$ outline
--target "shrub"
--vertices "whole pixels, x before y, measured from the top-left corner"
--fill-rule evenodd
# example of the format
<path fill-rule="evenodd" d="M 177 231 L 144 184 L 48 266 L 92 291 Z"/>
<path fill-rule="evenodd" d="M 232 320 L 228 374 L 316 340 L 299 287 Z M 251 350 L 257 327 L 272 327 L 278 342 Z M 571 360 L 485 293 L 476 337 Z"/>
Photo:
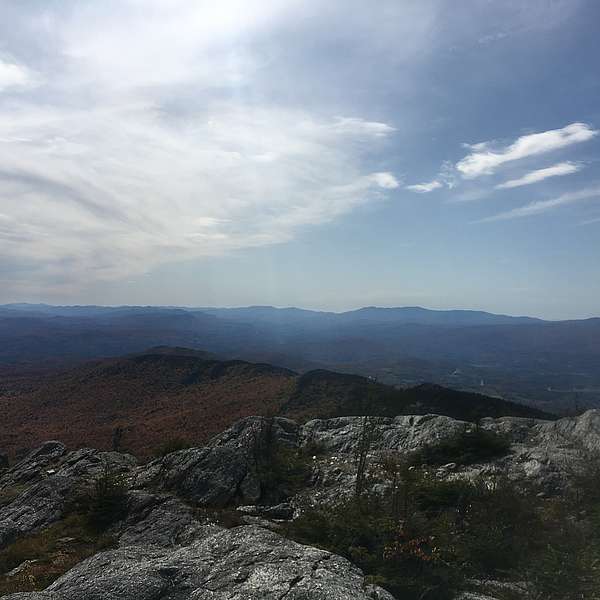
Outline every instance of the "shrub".
<path fill-rule="evenodd" d="M 531 532 L 540 532 L 541 525 L 538 507 L 539 501 L 534 494 L 523 493 L 511 482 L 503 477 L 493 481 L 480 480 L 472 484 L 467 504 L 460 516 L 460 535 L 457 539 L 457 553 L 469 572 L 474 575 L 484 574 L 488 576 L 495 576 L 524 564 L 531 555 L 540 540 Z"/>
<path fill-rule="evenodd" d="M 298 448 L 288 446 L 280 442 L 274 434 L 274 419 L 271 417 L 266 420 L 266 428 L 261 446 L 256 453 L 256 464 L 257 474 L 261 487 L 261 502 L 276 503 L 284 501 L 299 491 L 306 483 L 312 472 L 312 459 Z"/>
<path fill-rule="evenodd" d="M 459 572 L 449 564 L 444 550 L 440 546 L 437 537 L 449 537 L 443 532 L 444 524 L 440 520 L 434 528 L 432 521 L 414 518 L 410 522 L 396 521 L 390 513 L 386 500 L 366 493 L 327 508 L 307 508 L 289 526 L 288 534 L 299 541 L 315 545 L 344 556 L 356 564 L 368 575 L 370 580 L 386 588 L 397 597 L 409 600 L 431 598 L 442 600 L 452 598 Z"/>
<path fill-rule="evenodd" d="M 438 480 L 431 478 L 422 478 L 414 492 L 415 502 L 419 510 L 429 516 L 434 516 L 448 510 L 453 510 L 463 515 L 472 501 L 475 494 L 473 484 L 469 482 L 461 480 L 452 481 Z"/>
<path fill-rule="evenodd" d="M 275 503 L 280 502 L 292 496 L 305 485 L 312 472 L 312 460 L 307 456 L 295 448 L 281 447 L 272 447 L 270 451 L 267 460 L 259 466 L 259 471 L 258 475 L 261 482 L 261 501 Z"/>
<path fill-rule="evenodd" d="M 309 507 L 289 525 L 289 534 L 298 541 L 317 545 L 346 557 L 355 563 L 374 581 L 386 588 L 397 597 L 409 600 L 443 600 L 455 597 L 456 593 L 464 588 L 468 579 L 505 578 L 507 573 L 519 578 L 523 566 L 541 561 L 542 552 L 550 539 L 544 528 L 556 528 L 552 520 L 545 521 L 540 510 L 540 499 L 532 492 L 519 490 L 509 480 L 446 481 L 427 474 L 425 469 L 391 461 L 388 456 L 384 465 L 386 474 L 394 484 L 384 496 L 366 493 L 329 507 Z"/>
<path fill-rule="evenodd" d="M 523 570 L 523 578 L 530 581 L 538 593 L 537 597 L 546 600 L 597 600 L 600 587 L 600 460 L 597 455 L 584 455 L 581 465 L 573 465 L 573 484 L 561 497 L 545 500 L 540 508 L 541 526 L 536 533 L 536 537 L 541 541 L 535 554 Z"/>
<path fill-rule="evenodd" d="M 100 532 L 105 530 L 111 525 L 126 516 L 128 504 L 127 497 L 127 488 L 123 474 L 111 471 L 106 464 L 101 475 L 95 480 L 93 488 L 87 499 L 87 504 L 84 508 L 88 524 L 93 531 Z"/>
<path fill-rule="evenodd" d="M 436 465 L 454 462 L 458 464 L 466 465 L 478 462 L 484 462 L 493 458 L 505 455 L 510 451 L 510 443 L 505 437 L 495 432 L 476 427 L 466 430 L 461 433 L 438 444 L 426 447 L 416 455 L 416 461 Z"/>

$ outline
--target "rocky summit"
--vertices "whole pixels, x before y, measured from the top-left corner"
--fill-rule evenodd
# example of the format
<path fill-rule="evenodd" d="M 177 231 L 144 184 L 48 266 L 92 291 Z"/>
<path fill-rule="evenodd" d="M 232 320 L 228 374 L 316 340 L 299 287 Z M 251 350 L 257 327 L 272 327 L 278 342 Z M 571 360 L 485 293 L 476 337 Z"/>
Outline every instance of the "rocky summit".
<path fill-rule="evenodd" d="M 285 418 L 250 417 L 243 419 L 202 447 L 181 449 L 141 465 L 132 455 L 88 449 L 68 451 L 62 443 L 50 440 L 5 471 L 0 478 L 0 551 L 12 558 L 22 545 L 50 541 L 48 555 L 11 563 L 4 559 L 3 591 L 14 600 L 126 599 L 153 600 L 330 599 L 402 599 L 388 591 L 385 578 L 368 575 L 349 559 L 307 543 L 297 527 L 310 511 L 325 510 L 357 495 L 357 480 L 364 476 L 365 495 L 383 498 L 393 495 L 398 482 L 388 476 L 391 457 L 401 462 L 406 473 L 423 472 L 424 481 L 447 485 L 507 481 L 518 488 L 535 490 L 535 497 L 549 503 L 567 494 L 588 464 L 600 457 L 600 411 L 592 410 L 579 416 L 552 421 L 512 417 L 483 419 L 477 424 L 436 415 L 385 417 L 344 417 L 310 421 L 302 425 Z M 81 556 L 76 549 L 84 542 L 68 535 L 53 539 L 52 532 L 72 526 L 86 501 L 95 495 L 107 473 L 124 488 L 123 510 L 104 526 L 102 542 L 89 542 Z M 495 576 L 486 582 L 467 577 L 455 591 L 455 598 L 532 598 L 530 583 Z M 29 591 L 42 565 L 53 561 L 56 576 L 43 591 Z M 55 567 L 61 560 L 71 568 Z M 469 519 L 467 508 L 462 518 Z"/>
<path fill-rule="evenodd" d="M 130 545 L 96 555 L 72 569 L 44 592 L 12 595 L 8 598 L 72 600 L 84 597 L 93 600 L 116 598 L 141 600 L 194 598 L 198 600 L 271 599 L 299 600 L 304 598 L 344 600 L 393 600 L 392 596 L 377 586 L 366 584 L 362 572 L 346 560 L 328 552 L 293 542 L 263 528 L 249 525 L 227 530 L 216 527 L 206 527 L 198 530 L 196 540 L 186 545 L 173 548 L 164 548 L 145 545 Z"/>

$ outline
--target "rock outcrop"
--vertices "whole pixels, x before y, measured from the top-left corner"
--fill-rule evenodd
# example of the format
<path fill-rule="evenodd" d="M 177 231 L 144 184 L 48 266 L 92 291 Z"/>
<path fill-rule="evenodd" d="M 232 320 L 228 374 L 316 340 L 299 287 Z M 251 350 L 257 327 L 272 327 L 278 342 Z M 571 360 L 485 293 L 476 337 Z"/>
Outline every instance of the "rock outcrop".
<path fill-rule="evenodd" d="M 0 493 L 6 501 L 0 508 L 0 549 L 21 536 L 41 529 L 60 519 L 63 515 L 68 501 L 72 499 L 77 491 L 88 485 L 106 468 L 116 471 L 129 472 L 136 464 L 135 458 L 129 455 L 86 448 L 68 452 L 62 443 L 50 440 L 29 454 L 0 477 Z"/>
<path fill-rule="evenodd" d="M 153 486 L 176 493 L 180 496 L 201 506 L 222 507 L 232 503 L 253 504 L 259 501 L 263 491 L 261 487 L 261 470 L 268 467 L 271 455 L 277 448 L 297 446 L 299 426 L 291 420 L 280 418 L 249 417 L 238 422 L 223 433 L 213 439 L 209 445 L 203 448 L 193 448 L 172 453 L 141 468 L 137 475 L 138 484 L 143 487 Z"/>
<path fill-rule="evenodd" d="M 303 503 L 308 499 L 311 503 L 330 502 L 352 493 L 356 468 L 355 459 L 364 421 L 362 417 L 344 417 L 322 420 L 313 420 L 301 426 L 287 419 L 251 417 L 240 421 L 203 448 L 193 448 L 173 453 L 139 468 L 136 475 L 137 487 L 173 493 L 198 506 L 221 507 L 232 505 L 257 505 L 263 503 L 262 478 L 274 454 L 282 447 L 300 448 L 313 466 L 313 475 L 307 488 L 297 499 Z M 600 455 L 600 411 L 591 410 L 578 417 L 549 421 L 512 417 L 482 419 L 479 427 L 497 433 L 509 442 L 509 450 L 503 455 L 463 465 L 450 464 L 446 470 L 438 469 L 440 477 L 459 478 L 491 477 L 502 474 L 517 482 L 538 487 L 542 493 L 553 494 L 562 492 L 590 454 Z M 371 418 L 373 433 L 369 452 L 372 465 L 383 454 L 407 456 L 425 448 L 434 448 L 474 429 L 476 424 L 438 415 L 407 416 Z"/>
<path fill-rule="evenodd" d="M 128 485 L 128 515 L 109 530 L 119 547 L 98 554 L 69 570 L 44 592 L 12 594 L 12 600 L 103 600 L 108 598 L 181 600 L 324 599 L 394 600 L 382 589 L 366 583 L 362 572 L 340 556 L 287 540 L 276 531 L 279 521 L 288 519 L 308 500 L 312 503 L 336 501 L 353 490 L 357 449 L 363 434 L 363 417 L 347 417 L 311 421 L 301 426 L 289 419 L 253 417 L 243 419 L 202 448 L 182 450 L 140 466 L 131 455 L 85 449 L 68 452 L 60 442 L 48 442 L 0 476 L 0 490 L 5 500 L 0 507 L 0 547 L 21 536 L 41 529 L 61 518 L 73 494 L 90 483 L 107 467 L 125 474 Z M 519 418 L 483 419 L 478 427 L 502 435 L 510 444 L 504 454 L 478 462 L 433 467 L 440 478 L 469 478 L 504 474 L 514 480 L 539 486 L 548 494 L 560 493 L 589 456 L 600 456 L 600 411 L 589 411 L 582 415 L 553 422 Z M 374 465 L 379 454 L 406 455 L 452 441 L 476 425 L 439 415 L 373 418 L 369 460 Z M 303 490 L 283 503 L 265 501 L 264 477 L 278 451 L 299 448 L 312 473 Z M 258 523 L 225 529 L 210 520 L 211 510 L 237 506 L 241 523 Z M 473 590 L 463 598 L 486 597 L 488 587 L 483 592 Z"/>
<path fill-rule="evenodd" d="M 0 510 L 0 548 L 4 547 L 19 537 L 47 526 L 61 518 L 63 510 L 73 484 L 73 481 L 68 478 L 54 476 L 38 483 L 27 489 L 12 502 Z"/>
<path fill-rule="evenodd" d="M 228 530 L 210 527 L 199 533 L 202 537 L 192 544 L 169 551 L 159 547 L 129 546 L 98 554 L 72 569 L 43 592 L 7 595 L 7 600 L 103 600 L 116 597 L 122 600 L 184 600 L 393 600 L 392 596 L 380 587 L 367 584 L 361 571 L 346 560 L 328 552 L 293 542 L 260 527 L 244 526 Z"/>
<path fill-rule="evenodd" d="M 170 548 L 189 543 L 198 537 L 203 525 L 196 516 L 192 508 L 177 498 L 167 494 L 154 494 L 141 490 L 133 490 L 129 495 L 129 508 L 127 518 L 110 531 L 118 540 L 120 546 L 141 545 L 145 546 L 152 545 Z"/>
<path fill-rule="evenodd" d="M 0 489 L 31 483 L 39 481 L 47 475 L 48 471 L 55 472 L 54 468 L 67 451 L 65 445 L 57 441 L 47 441 L 39 447 L 28 454 L 0 477 Z"/>
<path fill-rule="evenodd" d="M 600 456 L 600 410 L 590 410 L 580 416 L 551 421 L 514 417 L 481 419 L 480 427 L 498 434 L 509 442 L 509 450 L 505 455 L 467 465 L 454 465 L 446 474 L 453 478 L 472 478 L 479 476 L 505 475 L 514 481 L 533 485 L 550 494 L 559 492 L 565 488 L 590 455 Z M 354 480 L 354 459 L 361 435 L 363 417 L 343 417 L 334 419 L 309 421 L 300 430 L 300 446 L 314 451 L 316 494 L 335 497 L 350 491 Z M 475 428 L 475 424 L 437 415 L 374 418 L 371 422 L 374 428 L 370 450 L 371 458 L 383 453 L 408 455 L 426 447 L 433 448 Z"/>

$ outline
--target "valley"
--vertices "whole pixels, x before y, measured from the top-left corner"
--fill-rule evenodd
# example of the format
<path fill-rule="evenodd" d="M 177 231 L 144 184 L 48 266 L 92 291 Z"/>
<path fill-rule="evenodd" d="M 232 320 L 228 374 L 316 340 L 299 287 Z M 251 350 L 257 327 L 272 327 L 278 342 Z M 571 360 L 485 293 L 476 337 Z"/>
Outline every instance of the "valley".
<path fill-rule="evenodd" d="M 548 416 L 542 411 L 493 398 L 427 384 L 400 390 L 359 376 L 320 370 L 299 374 L 285 368 L 236 360 L 226 361 L 217 360 L 207 353 L 180 348 L 160 347 L 145 352 L 123 357 L 93 361 L 80 366 L 28 379 L 26 384 L 18 377 L 0 396 L 4 427 L 0 431 L 0 449 L 19 457 L 46 439 L 59 439 L 72 448 L 90 445 L 105 450 L 118 449 L 148 458 L 165 440 L 180 439 L 190 444 L 201 444 L 240 418 L 253 415 L 283 415 L 305 420 L 337 416 L 366 414 L 383 415 L 439 413 L 470 420 L 486 416 Z"/>

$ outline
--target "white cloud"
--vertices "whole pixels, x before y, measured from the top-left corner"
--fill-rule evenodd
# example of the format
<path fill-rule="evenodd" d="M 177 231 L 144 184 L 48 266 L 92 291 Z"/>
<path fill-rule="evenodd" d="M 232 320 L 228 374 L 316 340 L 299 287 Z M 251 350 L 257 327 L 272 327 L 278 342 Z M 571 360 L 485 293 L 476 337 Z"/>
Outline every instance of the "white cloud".
<path fill-rule="evenodd" d="M 513 161 L 563 148 L 571 145 L 589 140 L 599 133 L 584 123 L 572 123 L 564 128 L 526 135 L 519 138 L 507 147 L 494 151 L 489 149 L 493 142 L 484 142 L 470 146 L 472 152 L 456 164 L 457 169 L 463 177 L 469 179 L 492 173 L 500 166 L 508 162 Z"/>
<path fill-rule="evenodd" d="M 428 193 L 433 191 L 442 187 L 442 183 L 438 180 L 434 180 L 428 183 L 414 184 L 406 186 L 406 189 L 419 193 Z"/>
<path fill-rule="evenodd" d="M 35 80 L 31 72 L 23 66 L 0 59 L 0 92 L 1 92 L 10 88 L 21 88 L 28 87 L 34 84 Z"/>
<path fill-rule="evenodd" d="M 348 133 L 332 132 L 332 122 L 314 120 L 310 115 L 271 107 L 255 108 L 220 103 L 208 107 L 175 128 L 149 107 L 137 105 L 67 112 L 29 106 L 13 113 L 11 120 L 0 118 L 0 138 L 9 139 L 17 134 L 30 141 L 0 143 L 0 200 L 4 213 L 14 220 L 14 229 L 23 232 L 18 241 L 0 233 L 0 252 L 5 260 L 39 262 L 48 277 L 68 276 L 69 280 L 87 276 L 100 279 L 127 277 L 168 261 L 218 255 L 230 250 L 287 241 L 299 227 L 327 222 L 400 186 L 390 172 L 363 173 L 352 144 L 347 145 Z M 256 161 L 257 155 L 276 154 L 277 160 Z M 354 136 L 369 144 L 362 133 Z M 371 141 L 379 139 L 377 132 L 372 134 Z"/>
<path fill-rule="evenodd" d="M 511 31 L 510 22 L 532 11 L 521 6 L 495 12 L 494 21 L 457 17 L 457 9 L 435 2 L 401 3 L 390 0 L 375 10 L 363 3 L 330 2 L 325 6 L 315 0 L 266 0 L 257 4 L 238 0 L 106 0 L 94 3 L 65 0 L 34 8 L 25 2 L 7 3 L 0 24 L 2 47 L 5 67 L 0 82 L 0 148 L 0 249 L 3 289 L 7 273 L 21 281 L 21 289 L 82 288 L 88 281 L 130 277 L 166 262 L 198 258 L 291 239 L 299 228 L 331 221 L 365 203 L 380 201 L 403 184 L 388 165 L 405 160 L 412 142 L 421 144 L 427 107 L 410 108 L 427 66 L 450 47 L 470 44 L 490 31 Z M 428 183 L 413 185 L 414 191 L 452 186 L 460 173 L 448 164 Z M 405 147 L 387 145 L 397 128 Z M 543 19 L 527 17 L 527 23 L 546 24 L 556 2 Z M 393 102 L 394 123 L 385 119 Z M 332 51 L 331 32 L 335 30 L 337 50 Z M 382 148 L 392 150 L 379 162 Z"/>
<path fill-rule="evenodd" d="M 456 175 L 454 167 L 450 161 L 444 161 L 436 178 L 430 182 L 405 186 L 405 189 L 419 193 L 429 193 L 444 186 L 449 189 L 453 189 L 456 185 Z"/>
<path fill-rule="evenodd" d="M 532 202 L 526 205 L 482 219 L 477 222 L 488 222 L 526 217 L 538 215 L 555 209 L 560 207 L 582 201 L 600 197 L 600 187 L 595 187 L 567 193 L 552 199 Z"/>
<path fill-rule="evenodd" d="M 48 289 L 72 290 L 94 280 L 127 279 L 164 263 L 220 255 L 229 251 L 283 242 L 295 237 L 299 228 L 326 223 L 366 203 L 380 201 L 401 184 L 391 172 L 380 169 L 371 157 L 395 130 L 392 125 L 361 116 L 339 117 L 301 102 L 286 102 L 262 89 L 259 75 L 270 63 L 253 45 L 262 30 L 273 28 L 291 5 L 274 0 L 249 9 L 242 0 L 226 0 L 220 3 L 136 1 L 111 5 L 72 3 L 67 20 L 49 14 L 51 38 L 43 64 L 53 66 L 34 93 L 0 103 L 0 250 L 4 285 L 17 290 Z M 22 67 L 0 71 L 0 85 L 25 85 L 34 70 Z"/>
<path fill-rule="evenodd" d="M 370 176 L 373 182 L 383 189 L 394 189 L 398 188 L 400 184 L 396 177 L 392 173 L 388 172 L 379 172 L 373 174 Z"/>
<path fill-rule="evenodd" d="M 546 168 L 540 169 L 530 172 L 518 179 L 510 180 L 496 186 L 496 189 L 508 189 L 533 184 L 548 178 L 552 177 L 569 175 L 578 171 L 582 168 L 581 165 L 570 162 L 563 162 Z"/>
<path fill-rule="evenodd" d="M 371 122 L 358 118 L 350 118 L 338 117 L 332 125 L 332 129 L 337 132 L 352 135 L 373 135 L 377 137 L 384 137 L 395 131 L 395 129 L 386 123 L 376 122 Z"/>

